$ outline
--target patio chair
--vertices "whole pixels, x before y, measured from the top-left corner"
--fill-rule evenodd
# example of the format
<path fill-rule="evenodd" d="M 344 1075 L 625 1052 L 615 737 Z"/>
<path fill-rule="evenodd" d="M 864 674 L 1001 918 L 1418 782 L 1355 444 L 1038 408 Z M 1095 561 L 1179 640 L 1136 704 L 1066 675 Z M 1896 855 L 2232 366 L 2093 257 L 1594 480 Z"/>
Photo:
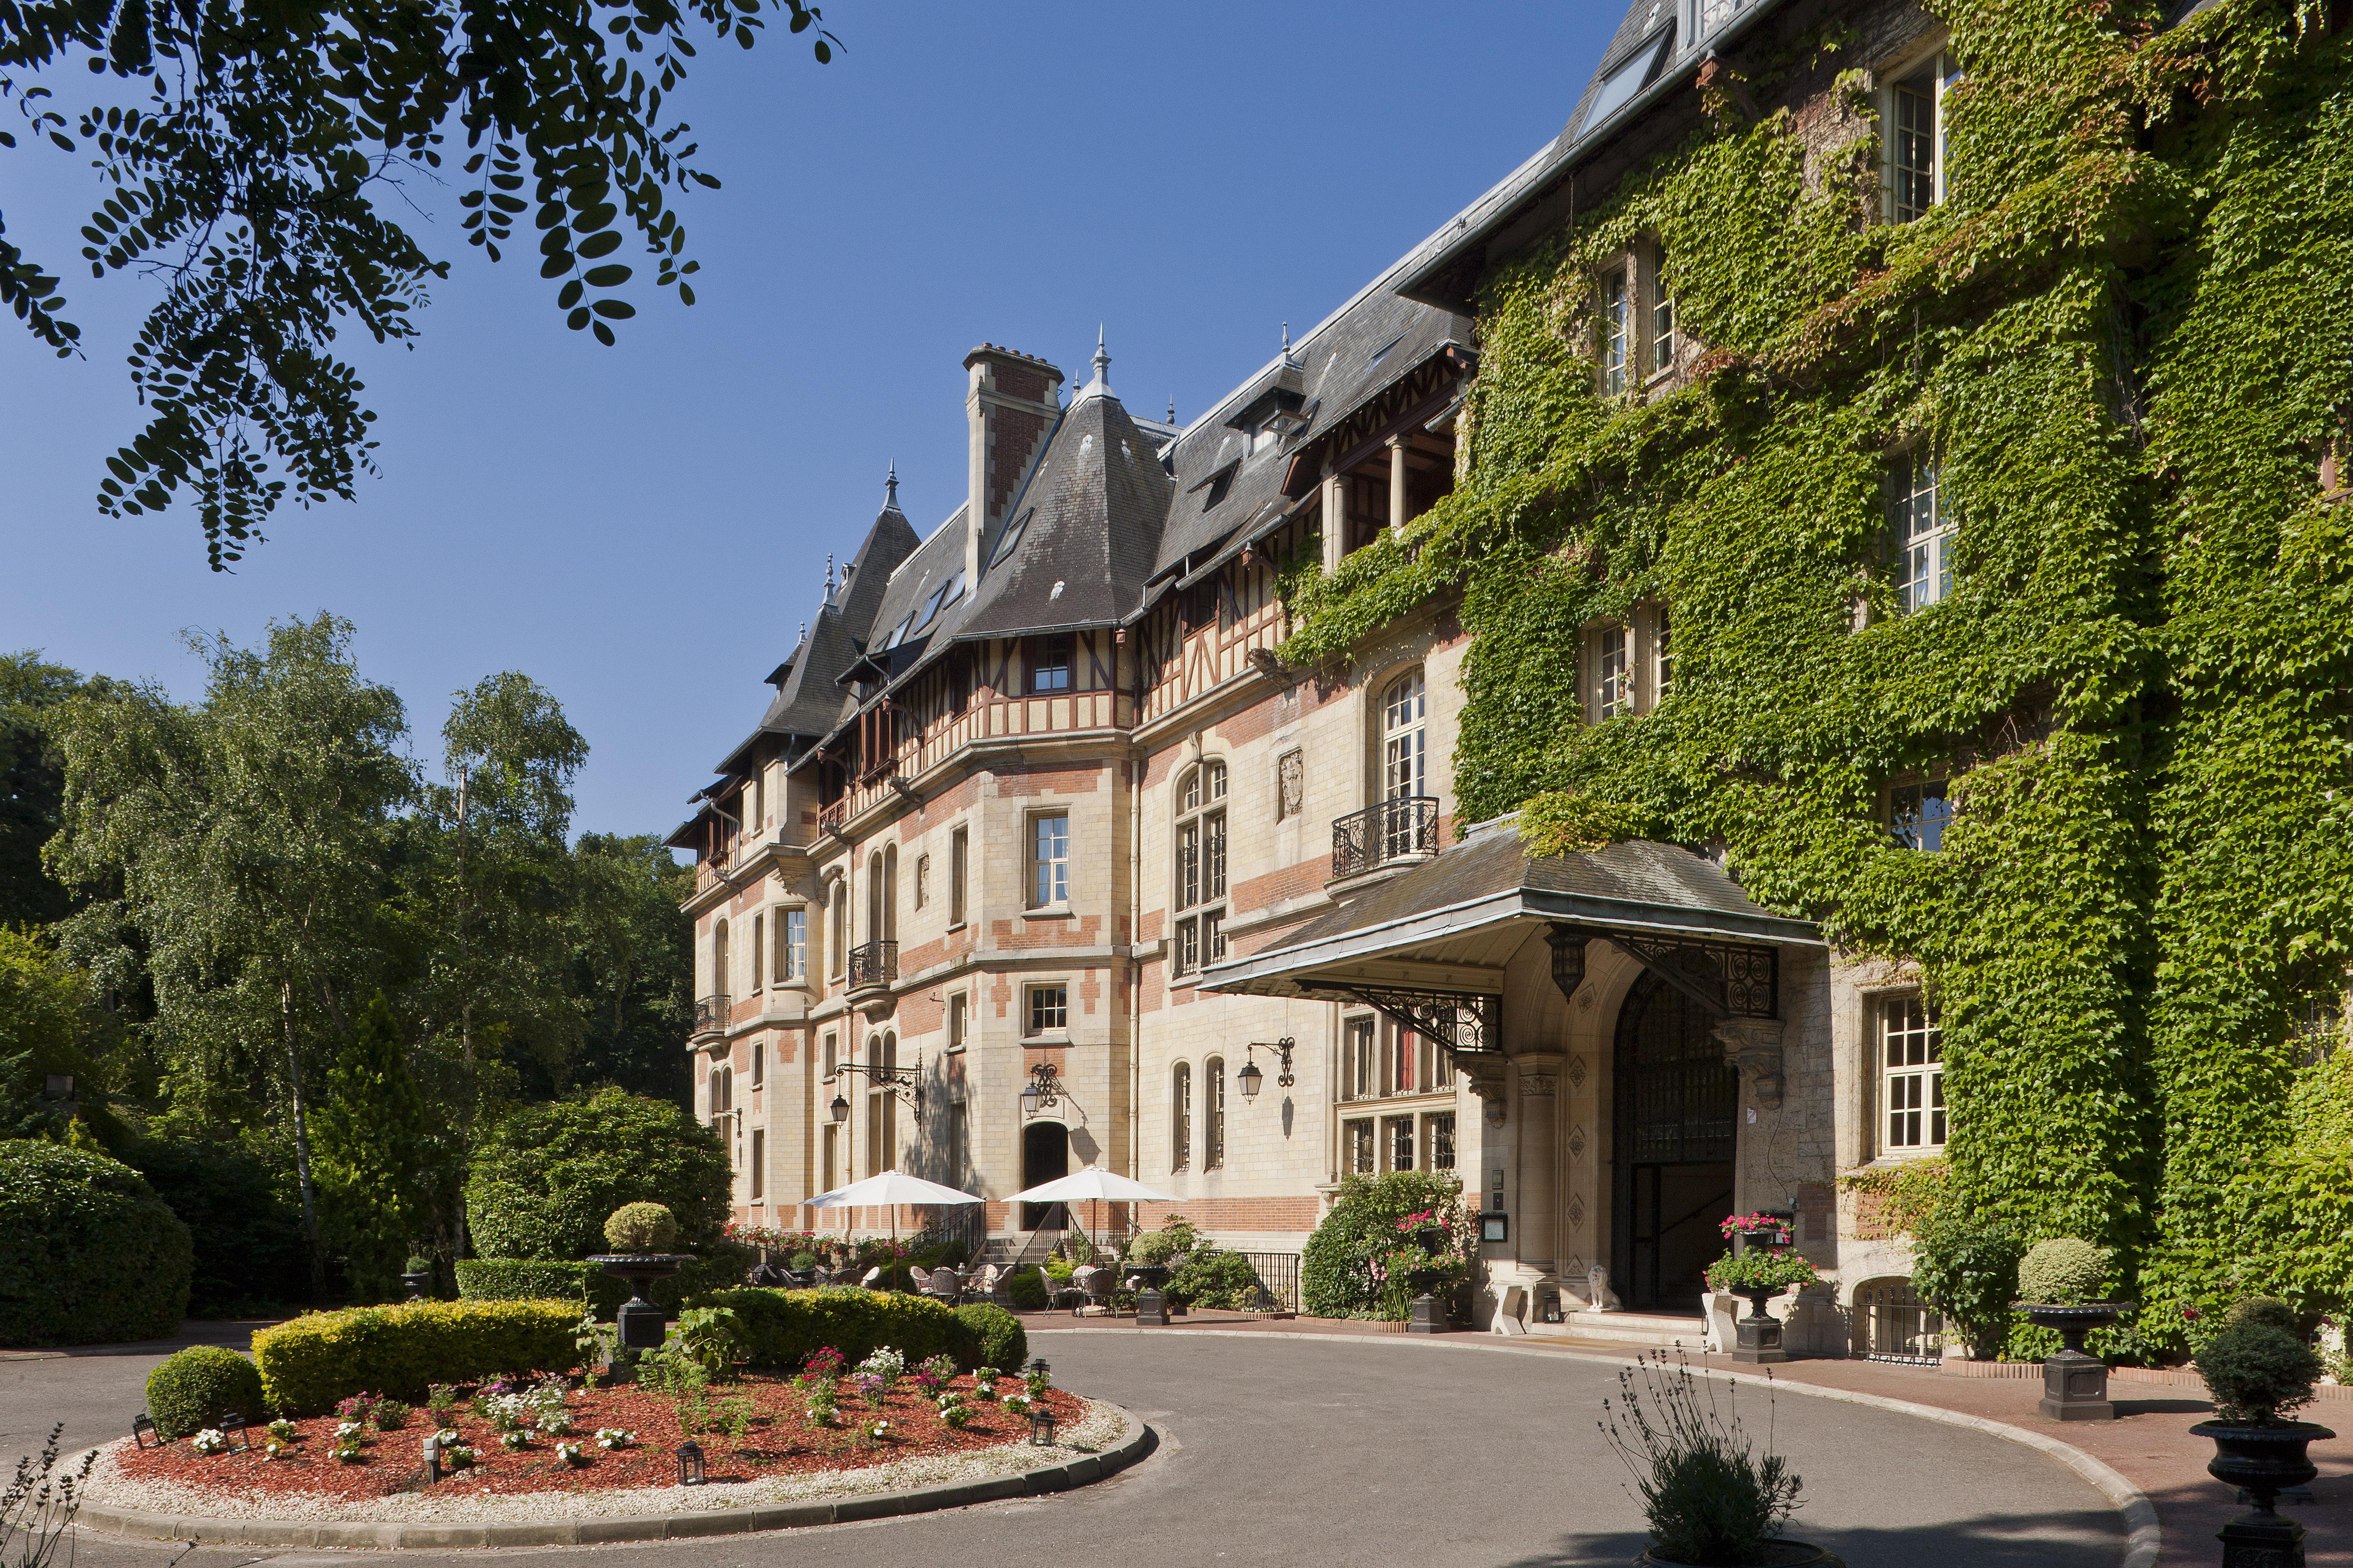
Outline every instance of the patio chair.
<path fill-rule="evenodd" d="M 1051 1310 L 1057 1309 L 1073 1298 L 1083 1300 L 1085 1292 L 1071 1279 L 1058 1279 L 1040 1267 L 1038 1271 L 1045 1289 L 1047 1309 Z"/>
<path fill-rule="evenodd" d="M 910 1265 L 907 1269 L 916 1292 L 929 1294 L 932 1289 L 933 1273 L 919 1267 Z"/>
<path fill-rule="evenodd" d="M 1111 1269 L 1092 1265 L 1073 1271 L 1071 1281 L 1082 1295 L 1084 1305 L 1103 1305 L 1109 1310 L 1116 1287 L 1116 1281 Z"/>
<path fill-rule="evenodd" d="M 877 1282 L 882 1278 L 884 1271 L 880 1265 L 870 1268 L 859 1282 L 863 1289 L 877 1289 Z"/>
<path fill-rule="evenodd" d="M 963 1289 L 965 1295 L 978 1300 L 996 1300 L 1003 1291 L 1003 1270 L 997 1265 L 983 1265 L 968 1279 L 964 1281 Z"/>
<path fill-rule="evenodd" d="M 964 1282 L 954 1267 L 943 1267 L 930 1273 L 928 1283 L 918 1283 L 922 1293 L 942 1301 L 952 1308 L 958 1304 L 964 1290 Z"/>

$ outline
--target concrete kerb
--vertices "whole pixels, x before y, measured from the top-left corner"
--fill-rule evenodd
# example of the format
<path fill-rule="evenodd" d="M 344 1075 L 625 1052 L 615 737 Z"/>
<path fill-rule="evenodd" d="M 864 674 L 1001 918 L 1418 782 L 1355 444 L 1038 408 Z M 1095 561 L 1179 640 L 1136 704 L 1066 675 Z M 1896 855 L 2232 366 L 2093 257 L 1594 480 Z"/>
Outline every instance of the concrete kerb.
<path fill-rule="evenodd" d="M 1786 1392 L 1876 1408 L 1987 1434 L 2043 1452 L 2081 1477 L 2117 1509 L 2127 1531 L 2121 1568 L 2157 1568 L 2161 1553 L 2161 1530 L 2152 1500 L 2121 1473 L 2080 1448 L 2042 1433 L 1982 1416 L 1867 1393 L 1808 1384 L 1709 1367 L 1694 1367 L 1694 1374 L 1770 1386 L 1775 1393 Z M 1214 1336 L 1253 1340 L 1276 1339 L 1332 1344 L 1391 1346 L 1413 1351 L 1434 1350 L 1515 1355 L 1537 1359 L 1567 1359 L 1621 1366 L 1635 1358 L 1567 1348 L 1535 1348 L 1519 1342 L 1467 1333 L 1440 1337 L 1378 1334 L 1347 1335 L 1264 1330 L 1221 1330 L 1203 1328 L 1179 1331 L 1187 1337 Z M 1129 1334 L 1145 1331 L 1137 1328 L 1030 1328 L 1029 1334 Z"/>
<path fill-rule="evenodd" d="M 1147 1425 L 1120 1406 L 1096 1401 L 1123 1418 L 1121 1438 L 1101 1451 L 1020 1473 L 881 1493 L 693 1512 L 547 1521 L 464 1523 L 270 1520 L 151 1514 L 88 1502 L 79 1511 L 79 1523 L 98 1531 L 137 1539 L 269 1547 L 439 1550 L 541 1547 L 674 1540 L 779 1531 L 913 1514 L 1070 1489 L 1113 1476 L 1150 1453 L 1155 1436 Z"/>

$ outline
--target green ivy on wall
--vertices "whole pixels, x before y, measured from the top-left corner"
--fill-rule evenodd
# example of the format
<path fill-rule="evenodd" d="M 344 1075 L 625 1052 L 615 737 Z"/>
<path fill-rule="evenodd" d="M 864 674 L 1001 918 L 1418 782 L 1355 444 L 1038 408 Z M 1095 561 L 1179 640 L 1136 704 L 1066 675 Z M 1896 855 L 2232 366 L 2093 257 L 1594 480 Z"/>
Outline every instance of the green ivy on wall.
<path fill-rule="evenodd" d="M 2353 1115 L 2308 1109 L 2325 1079 L 2290 1019 L 2342 994 L 2352 934 L 2353 508 L 2318 495 L 2317 457 L 2353 401 L 2353 45 L 2311 0 L 2229 0 L 2168 32 L 2147 0 L 2091 8 L 1957 0 L 1940 7 L 1968 77 L 1948 91 L 1948 199 L 1909 226 L 1873 226 L 1877 125 L 1835 30 L 1706 91 L 1701 127 L 1533 248 L 1488 271 L 1478 300 L 1482 362 L 1466 406 L 1458 489 L 1403 534 L 1285 580 L 1296 662 L 1336 665 L 1366 633 L 1432 595 L 1459 594 L 1471 644 L 1454 784 L 1468 819 L 1517 809 L 1535 843 L 1557 850 L 1634 837 L 1725 845 L 1756 898 L 1819 921 L 1844 949 L 1915 958 L 1942 1008 L 1953 1120 L 1950 1199 L 2030 1238 L 2068 1233 L 2115 1247 L 2153 1342 L 2180 1343 L 2183 1309 L 2270 1287 L 2334 1305 L 2353 1279 Z M 1708 353 L 1677 392 L 1644 402 L 1600 396 L 1591 362 L 1596 268 L 1642 238 L 1660 242 L 1681 324 Z M 1672 605 L 1675 691 L 1651 713 L 1586 724 L 1574 682 L 1584 627 L 1651 600 Z M 1883 560 L 1888 474 L 1913 449 L 1934 452 L 1958 526 L 1950 596 L 1900 615 Z M 1880 792 L 1908 770 L 1948 771 L 1957 814 L 1936 855 L 1892 843 Z M 1843 141 L 1752 106 L 1780 95 L 1834 104 Z"/>

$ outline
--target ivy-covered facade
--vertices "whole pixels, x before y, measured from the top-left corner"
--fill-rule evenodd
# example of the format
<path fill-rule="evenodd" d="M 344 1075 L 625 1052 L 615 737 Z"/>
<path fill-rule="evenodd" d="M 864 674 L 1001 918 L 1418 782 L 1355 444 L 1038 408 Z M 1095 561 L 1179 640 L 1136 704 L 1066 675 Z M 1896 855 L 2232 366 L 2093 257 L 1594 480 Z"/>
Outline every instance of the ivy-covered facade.
<path fill-rule="evenodd" d="M 2341 1050 L 2353 923 L 2353 499 L 2346 451 L 2353 376 L 2353 13 L 2342 0 L 1916 5 L 1637 0 L 1562 137 L 1408 265 L 1398 292 L 1477 316 L 1477 366 L 1459 415 L 1455 488 L 1409 526 L 1292 558 L 1290 666 L 1335 672 L 1399 619 L 1448 605 L 1470 638 L 1453 779 L 1461 823 L 1505 816 L 1539 857 L 1649 842 L 1695 847 L 1767 910 L 1814 924 L 1829 955 L 1814 984 L 1842 1050 L 1810 1112 L 1839 1124 L 1837 1224 L 1806 1244 L 1835 1268 L 1842 1248 L 1903 1247 L 1875 1196 L 1916 1160 L 1945 1161 L 1939 1200 L 2031 1239 L 2064 1233 L 2108 1245 L 2151 1347 L 2179 1346 L 2196 1312 L 2259 1288 L 2333 1310 L 2353 1290 L 2353 1054 Z"/>

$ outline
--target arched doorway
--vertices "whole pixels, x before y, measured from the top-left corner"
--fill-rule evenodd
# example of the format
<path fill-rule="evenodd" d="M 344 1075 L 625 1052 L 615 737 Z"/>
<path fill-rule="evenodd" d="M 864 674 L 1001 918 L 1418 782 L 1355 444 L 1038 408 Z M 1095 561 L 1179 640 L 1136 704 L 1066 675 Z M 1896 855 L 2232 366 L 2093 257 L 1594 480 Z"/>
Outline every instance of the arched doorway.
<path fill-rule="evenodd" d="M 1711 1033 L 1711 1016 L 1679 990 L 1646 972 L 1629 993 L 1620 1010 L 1615 1039 L 1612 1281 L 1629 1309 L 1697 1313 L 1704 1269 L 1725 1248 L 1719 1223 L 1732 1213 L 1738 1100 L 1737 1075 Z"/>
<path fill-rule="evenodd" d="M 1036 1121 L 1024 1125 L 1022 1136 L 1024 1190 L 1069 1174 L 1069 1139 L 1067 1128 L 1058 1121 Z M 1044 1228 L 1068 1229 L 1068 1219 L 1062 1204 L 1023 1204 L 1019 1225 L 1025 1232 Z"/>

